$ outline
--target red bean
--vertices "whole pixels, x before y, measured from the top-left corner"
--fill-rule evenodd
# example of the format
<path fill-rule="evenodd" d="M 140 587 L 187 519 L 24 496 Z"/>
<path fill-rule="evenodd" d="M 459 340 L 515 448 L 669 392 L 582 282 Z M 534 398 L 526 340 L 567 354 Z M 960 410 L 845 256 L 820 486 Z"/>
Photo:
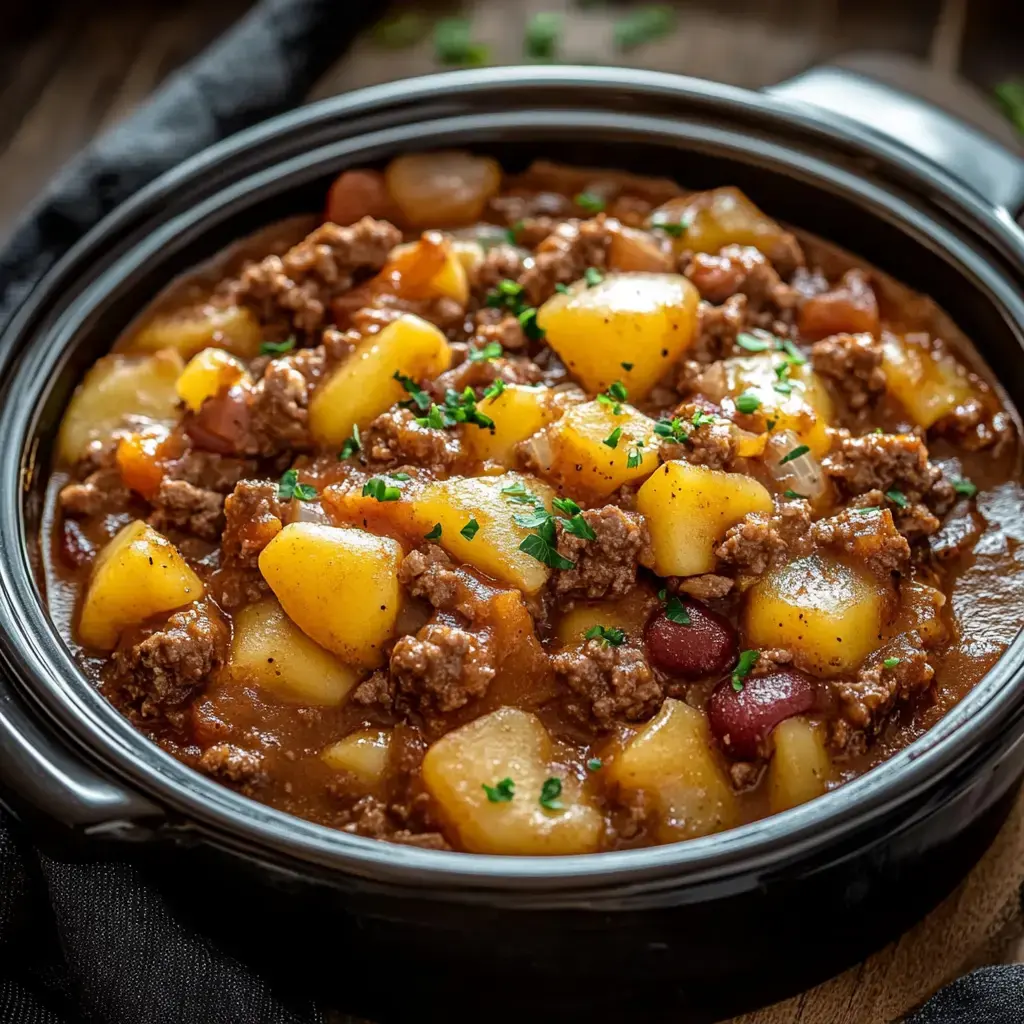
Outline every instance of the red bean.
<path fill-rule="evenodd" d="M 767 675 L 747 678 L 739 692 L 734 688 L 731 677 L 724 678 L 713 692 L 708 705 L 708 714 L 711 731 L 730 755 L 743 760 L 752 760 L 765 755 L 764 743 L 774 728 L 784 719 L 811 711 L 816 703 L 815 683 L 801 672 L 785 668 Z"/>
<path fill-rule="evenodd" d="M 737 636 L 729 621 L 694 600 L 686 600 L 682 602 L 691 622 L 686 625 L 673 622 L 662 612 L 651 621 L 646 629 L 645 640 L 649 662 L 667 674 L 692 679 L 704 677 L 724 671 L 735 662 L 737 653 Z"/>

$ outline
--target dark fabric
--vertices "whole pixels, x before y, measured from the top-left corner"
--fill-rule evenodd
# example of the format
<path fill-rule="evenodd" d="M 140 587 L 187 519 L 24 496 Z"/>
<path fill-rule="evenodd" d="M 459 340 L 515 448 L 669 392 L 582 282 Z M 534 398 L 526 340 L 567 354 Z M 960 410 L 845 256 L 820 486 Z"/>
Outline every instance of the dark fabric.
<path fill-rule="evenodd" d="M 319 1024 L 325 1017 L 317 1007 L 283 996 L 279 988 L 202 936 L 180 913 L 172 911 L 160 885 L 139 865 L 110 861 L 82 863 L 45 854 L 32 846 L 22 826 L 0 811 L 0 1023 L 9 1024 Z M 300 102 L 312 83 L 338 54 L 362 19 L 379 13 L 384 4 L 343 0 L 266 0 L 196 61 L 172 77 L 138 113 L 89 147 L 53 181 L 0 255 L 0 326 L 44 272 L 94 223 L 133 192 L 182 159 L 237 130 Z M 987 968 L 957 980 L 908 1019 L 912 1024 L 1007 1024 L 1024 1021 L 1024 966 Z"/>

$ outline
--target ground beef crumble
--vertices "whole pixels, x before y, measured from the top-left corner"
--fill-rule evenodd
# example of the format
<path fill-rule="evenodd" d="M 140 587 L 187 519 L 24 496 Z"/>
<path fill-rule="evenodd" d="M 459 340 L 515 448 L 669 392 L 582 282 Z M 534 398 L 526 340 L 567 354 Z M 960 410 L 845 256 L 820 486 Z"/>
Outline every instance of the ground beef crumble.
<path fill-rule="evenodd" d="M 844 396 L 851 410 L 858 410 L 866 406 L 871 400 L 884 392 L 886 388 L 886 378 L 882 368 L 883 351 L 881 341 L 869 333 L 854 334 L 838 334 L 816 342 L 811 349 L 811 358 L 815 371 L 831 380 L 836 387 Z"/>
<path fill-rule="evenodd" d="M 459 457 L 460 447 L 457 435 L 447 430 L 417 425 L 415 413 L 407 409 L 395 407 L 373 420 L 363 437 L 363 449 L 370 463 L 384 466 L 415 465 L 436 473 L 446 471 Z"/>
<path fill-rule="evenodd" d="M 574 563 L 574 568 L 554 570 L 551 579 L 551 590 L 556 596 L 595 599 L 601 598 L 612 599 L 622 597 L 636 585 L 638 566 L 651 564 L 653 557 L 646 520 L 638 513 L 624 511 L 617 506 L 609 505 L 598 509 L 583 511 L 582 517 L 596 536 L 594 540 L 587 540 L 566 530 L 563 519 L 556 520 L 558 553 Z"/>
<path fill-rule="evenodd" d="M 206 540 L 217 540 L 220 536 L 223 519 L 224 496 L 215 491 L 203 489 L 185 481 L 164 478 L 152 503 L 154 510 L 149 518 L 149 524 L 159 531 L 178 530 Z"/>
<path fill-rule="evenodd" d="M 757 311 L 770 306 L 777 312 L 793 308 L 796 304 L 797 294 L 783 282 L 769 260 L 756 247 L 735 245 L 724 246 L 717 254 L 693 253 L 682 272 L 697 288 L 702 298 L 718 306 L 737 294 L 746 295 L 749 309 Z"/>
<path fill-rule="evenodd" d="M 580 222 L 565 222 L 560 224 L 538 245 L 534 255 L 534 264 L 520 276 L 519 281 L 530 304 L 537 306 L 553 295 L 558 284 L 568 285 L 582 278 L 587 268 L 605 269 L 615 222 L 607 219 L 604 214 L 599 214 L 594 219 Z"/>
<path fill-rule="evenodd" d="M 816 545 L 850 555 L 862 562 L 880 577 L 886 577 L 893 572 L 904 572 L 909 566 L 911 552 L 907 539 L 897 530 L 891 512 L 884 508 L 877 511 L 864 512 L 848 509 L 833 517 L 814 522 L 809 535 Z"/>
<path fill-rule="evenodd" d="M 722 568 L 743 576 L 757 576 L 795 557 L 800 557 L 809 553 L 811 545 L 809 534 L 811 522 L 811 507 L 805 500 L 779 502 L 773 514 L 751 513 L 729 529 L 715 551 Z"/>
<path fill-rule="evenodd" d="M 271 482 L 241 481 L 224 503 L 225 523 L 222 540 L 223 565 L 255 569 L 260 552 L 281 531 L 285 515 L 285 505 L 278 497 L 278 484 Z"/>

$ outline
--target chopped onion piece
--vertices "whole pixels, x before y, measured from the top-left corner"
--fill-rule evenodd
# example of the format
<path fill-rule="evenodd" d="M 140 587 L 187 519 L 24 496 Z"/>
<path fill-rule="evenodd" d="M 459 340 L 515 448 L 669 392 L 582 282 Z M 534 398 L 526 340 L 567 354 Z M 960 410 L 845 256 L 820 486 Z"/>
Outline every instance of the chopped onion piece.
<path fill-rule="evenodd" d="M 786 430 L 778 433 L 770 438 L 767 444 L 763 459 L 782 489 L 790 489 L 813 501 L 821 497 L 826 491 L 826 479 L 819 461 L 810 450 L 788 461 L 782 461 L 795 450 L 803 446 L 794 432 Z"/>

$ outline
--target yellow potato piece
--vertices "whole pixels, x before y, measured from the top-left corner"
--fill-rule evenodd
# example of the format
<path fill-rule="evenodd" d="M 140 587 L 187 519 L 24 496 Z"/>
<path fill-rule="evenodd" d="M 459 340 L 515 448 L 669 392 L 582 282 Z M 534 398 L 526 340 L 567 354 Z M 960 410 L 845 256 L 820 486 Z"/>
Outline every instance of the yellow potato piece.
<path fill-rule="evenodd" d="M 768 788 L 771 811 L 776 813 L 799 805 L 825 793 L 832 769 L 831 760 L 826 747 L 825 729 L 802 717 L 793 717 L 783 721 L 773 730 L 774 750 L 768 774 Z"/>
<path fill-rule="evenodd" d="M 384 172 L 388 192 L 399 208 L 405 223 L 412 227 L 453 226 L 470 225 L 480 220 L 488 199 L 500 190 L 502 175 L 501 167 L 496 160 L 462 151 L 440 151 L 429 153 L 409 153 L 393 159 Z"/>
<path fill-rule="evenodd" d="M 128 352 L 153 352 L 169 348 L 173 349 L 186 359 L 208 347 L 221 348 L 246 359 L 258 356 L 263 337 L 263 330 L 254 314 L 242 307 L 235 306 L 219 307 L 208 305 L 158 315 L 130 337 L 125 347 Z"/>
<path fill-rule="evenodd" d="M 233 637 L 230 664 L 233 677 L 257 685 L 277 701 L 311 706 L 339 706 L 360 678 L 360 673 L 339 661 L 336 657 L 314 642 L 288 618 L 276 600 L 268 598 L 242 609 L 233 617 Z"/>
<path fill-rule="evenodd" d="M 886 332 L 883 339 L 883 370 L 889 392 L 897 398 L 917 425 L 926 429 L 976 395 L 966 375 L 953 356 L 945 352 L 937 356 L 927 345 L 928 336 L 912 335 L 902 338 Z"/>
<path fill-rule="evenodd" d="M 654 571 L 661 576 L 690 576 L 712 571 L 716 563 L 714 550 L 728 529 L 752 512 L 772 513 L 774 507 L 771 496 L 760 483 L 748 476 L 716 470 L 679 461 L 668 461 L 642 485 L 637 495 L 637 509 L 646 517 L 654 552 Z"/>
<path fill-rule="evenodd" d="M 392 635 L 399 609 L 400 589 L 397 573 L 403 553 L 398 542 L 352 528 L 340 528 L 312 523 L 291 523 L 284 527 L 259 555 L 259 568 L 290 619 L 309 637 L 350 665 L 371 668 L 383 662 L 383 646 Z"/>
<path fill-rule="evenodd" d="M 605 497 L 625 484 L 639 481 L 654 472 L 659 463 L 657 448 L 660 442 L 654 431 L 655 422 L 626 403 L 621 405 L 621 413 L 616 415 L 611 406 L 594 401 L 572 407 L 540 436 L 536 448 L 546 474 L 559 481 L 569 493 L 588 495 L 595 498 Z M 621 431 L 614 448 L 604 443 L 617 431 Z M 636 465 L 630 465 L 631 454 Z"/>
<path fill-rule="evenodd" d="M 422 240 L 401 245 L 392 250 L 387 264 L 382 271 L 382 278 L 394 272 L 388 268 L 395 268 L 398 272 L 394 282 L 398 293 L 404 297 L 415 300 L 430 300 L 440 298 L 449 298 L 463 306 L 468 302 L 469 288 L 465 251 L 457 251 L 449 240 L 443 237 L 439 240 Z"/>
<path fill-rule="evenodd" d="M 533 506 L 514 503 L 501 493 L 503 489 L 522 485 L 548 508 L 554 493 L 551 488 L 535 478 L 516 473 L 507 473 L 496 477 L 463 478 L 456 477 L 430 484 L 414 499 L 414 507 L 424 533 L 437 523 L 441 524 L 442 532 L 438 543 L 457 559 L 478 569 L 487 575 L 516 587 L 527 594 L 535 593 L 543 587 L 549 575 L 548 566 L 518 548 L 531 531 L 518 525 L 512 517 L 516 514 L 528 514 Z M 472 519 L 479 527 L 470 539 L 462 533 Z"/>
<path fill-rule="evenodd" d="M 630 740 L 605 769 L 607 782 L 616 784 L 626 793 L 642 790 L 654 803 L 658 813 L 657 839 L 664 844 L 715 833 L 739 824 L 739 808 L 729 781 L 712 754 L 710 731 L 704 714 L 680 701 L 668 698 L 659 713 Z"/>
<path fill-rule="evenodd" d="M 827 677 L 856 669 L 882 642 L 883 621 L 890 589 L 869 572 L 820 555 L 814 555 L 792 562 L 766 575 L 750 590 L 744 615 L 745 628 L 749 646 L 760 648 L 785 648 L 799 654 L 805 667 L 816 675 Z"/>
<path fill-rule="evenodd" d="M 554 634 L 563 646 L 572 646 L 584 642 L 585 632 L 596 625 L 623 629 L 629 637 L 640 637 L 651 614 L 650 595 L 642 590 L 635 590 L 628 597 L 614 601 L 580 601 L 558 619 Z"/>
<path fill-rule="evenodd" d="M 786 365 L 780 354 L 766 354 L 725 360 L 722 365 L 725 377 L 726 394 L 735 399 L 745 393 L 757 398 L 760 406 L 752 415 L 757 431 L 767 431 L 767 420 L 775 420 L 774 430 L 778 432 L 789 430 L 818 457 L 827 453 L 831 444 L 827 429 L 834 415 L 833 404 L 824 383 L 808 363 L 789 366 L 788 376 L 781 383 L 776 371 L 777 367 Z M 788 394 L 778 392 L 776 385 L 792 389 Z"/>
<path fill-rule="evenodd" d="M 620 379 L 635 399 L 645 397 L 691 344 L 696 332 L 699 296 L 693 285 L 681 275 L 656 273 L 609 273 L 596 286 L 588 287 L 585 281 L 578 282 L 565 293 L 557 293 L 538 310 L 538 324 L 546 333 L 547 341 L 587 391 L 601 392 Z"/>
<path fill-rule="evenodd" d="M 143 423 L 171 425 L 179 419 L 176 383 L 183 368 L 181 357 L 174 351 L 164 351 L 142 357 L 111 354 L 96 361 L 74 394 L 63 418 L 58 443 L 59 457 L 70 464 L 83 456 L 92 441 L 109 438 L 120 428 L 131 422 L 135 430 Z"/>
<path fill-rule="evenodd" d="M 387 767 L 392 734 L 390 729 L 364 729 L 353 733 L 326 748 L 321 754 L 321 758 L 330 768 L 351 772 L 364 786 L 373 787 L 380 783 Z"/>
<path fill-rule="evenodd" d="M 515 855 L 561 855 L 596 851 L 603 832 L 603 816 L 587 802 L 576 778 L 563 776 L 551 765 L 551 740 L 536 715 L 506 706 L 447 734 L 431 746 L 423 760 L 422 779 L 438 806 L 448 827 L 457 834 L 460 844 L 470 852 Z M 544 781 L 555 775 L 562 779 L 561 810 L 547 810 L 538 803 Z M 506 778 L 514 781 L 514 797 L 509 801 L 491 802 L 482 785 L 494 786 Z"/>
<path fill-rule="evenodd" d="M 248 376 L 245 366 L 234 356 L 222 349 L 208 348 L 195 355 L 185 367 L 177 381 L 176 388 L 178 396 L 190 411 L 197 412 L 206 400 L 228 389 Z"/>
<path fill-rule="evenodd" d="M 144 622 L 153 616 L 183 607 L 204 596 L 203 584 L 172 543 L 143 521 L 136 520 L 122 528 L 101 551 L 93 567 L 83 601 L 78 632 L 83 646 L 112 651 L 124 629 Z"/>
<path fill-rule="evenodd" d="M 434 378 L 450 366 L 451 356 L 446 338 L 437 327 L 418 317 L 407 313 L 376 334 L 366 337 L 340 366 L 314 389 L 309 408 L 309 428 L 318 444 L 340 446 L 351 433 L 354 424 L 364 427 L 373 419 L 408 395 L 393 375 L 397 372 L 418 381 Z"/>
<path fill-rule="evenodd" d="M 463 447 L 477 460 L 494 462 L 507 468 L 516 462 L 515 448 L 518 443 L 537 432 L 556 417 L 561 412 L 555 401 L 556 397 L 549 388 L 518 385 L 507 385 L 499 395 L 493 398 L 482 398 L 477 405 L 479 411 L 493 420 L 495 425 L 494 432 L 469 424 L 462 427 Z"/>

